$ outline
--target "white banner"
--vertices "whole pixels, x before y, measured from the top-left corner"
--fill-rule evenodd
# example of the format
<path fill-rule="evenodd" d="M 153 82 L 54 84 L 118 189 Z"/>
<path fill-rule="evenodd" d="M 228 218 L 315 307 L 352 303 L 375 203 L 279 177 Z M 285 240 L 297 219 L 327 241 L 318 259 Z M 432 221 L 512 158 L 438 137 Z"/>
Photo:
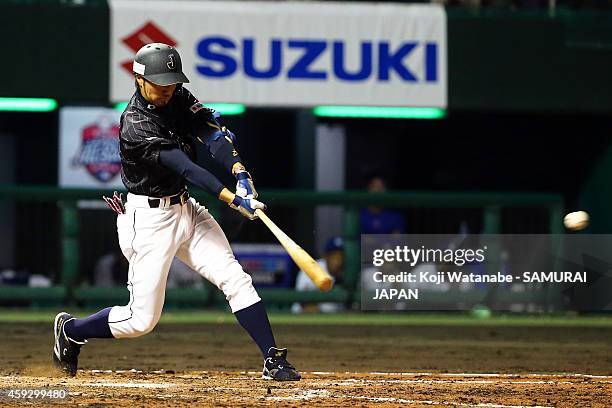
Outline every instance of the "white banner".
<path fill-rule="evenodd" d="M 120 112 L 115 109 L 91 107 L 65 107 L 60 110 L 59 176 L 59 187 L 98 188 L 124 188 L 120 177 L 121 165 L 119 154 L 119 126 Z"/>
<path fill-rule="evenodd" d="M 134 80 L 131 69 L 134 55 L 142 45 L 152 42 L 170 43 L 178 49 L 182 58 L 184 72 L 191 82 L 187 87 L 205 103 L 239 103 L 255 106 L 304 106 L 327 105 L 411 106 L 447 107 L 447 61 L 446 16 L 444 8 L 436 5 L 371 4 L 356 4 L 327 2 L 191 1 L 111 0 L 111 24 L 110 99 L 116 102 L 128 100 L 134 90 Z"/>

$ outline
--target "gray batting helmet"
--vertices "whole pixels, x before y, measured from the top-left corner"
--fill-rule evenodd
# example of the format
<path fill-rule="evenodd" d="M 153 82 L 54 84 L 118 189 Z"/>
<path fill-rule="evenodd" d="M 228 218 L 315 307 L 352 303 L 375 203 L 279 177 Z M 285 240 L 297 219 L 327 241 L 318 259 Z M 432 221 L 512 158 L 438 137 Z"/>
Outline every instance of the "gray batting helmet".
<path fill-rule="evenodd" d="M 181 59 L 177 50 L 169 45 L 161 43 L 152 43 L 144 46 L 138 51 L 134 59 L 133 66 L 133 72 L 142 76 L 147 80 L 157 85 L 166 86 L 181 83 L 189 83 L 188 79 L 182 71 L 182 66 Z"/>

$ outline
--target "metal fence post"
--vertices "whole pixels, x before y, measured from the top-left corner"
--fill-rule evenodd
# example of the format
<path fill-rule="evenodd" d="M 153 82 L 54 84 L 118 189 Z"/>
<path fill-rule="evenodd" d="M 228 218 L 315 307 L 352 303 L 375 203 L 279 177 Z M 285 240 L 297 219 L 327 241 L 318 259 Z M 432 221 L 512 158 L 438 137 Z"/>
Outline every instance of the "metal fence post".
<path fill-rule="evenodd" d="M 346 206 L 344 213 L 344 229 L 345 251 L 345 258 L 346 262 L 345 271 L 345 284 L 346 288 L 349 292 L 351 299 L 356 299 L 356 293 L 357 284 L 360 278 L 361 264 L 359 242 L 360 237 L 359 214 L 358 208 L 354 206 Z"/>
<path fill-rule="evenodd" d="M 558 201 L 549 208 L 549 231 L 551 235 L 551 253 L 555 255 L 554 263 L 553 267 L 555 271 L 559 271 L 562 265 L 561 258 L 564 258 L 564 233 L 562 221 L 564 209 L 563 201 Z M 548 284 L 546 293 L 545 306 L 547 312 L 552 312 L 562 309 L 563 301 L 559 284 Z"/>
<path fill-rule="evenodd" d="M 66 288 L 66 297 L 65 302 L 70 303 L 74 302 L 74 286 L 78 277 L 79 267 L 79 242 L 78 238 L 79 232 L 79 224 L 77 204 L 75 200 L 67 200 L 61 202 L 62 228 L 62 258 L 61 281 L 62 285 Z"/>
<path fill-rule="evenodd" d="M 484 210 L 484 233 L 488 235 L 496 235 L 501 233 L 501 208 L 498 206 L 487 206 Z M 500 271 L 501 264 L 500 259 L 501 252 L 498 237 L 489 237 L 487 255 L 488 260 L 485 265 L 486 274 L 494 274 Z M 497 301 L 497 287 L 493 284 L 489 289 L 483 301 L 484 305 L 490 309 L 494 308 Z"/>
<path fill-rule="evenodd" d="M 487 206 L 484 210 L 484 234 L 499 234 L 501 230 L 501 208 L 498 206 Z"/>
<path fill-rule="evenodd" d="M 315 151 L 316 125 L 317 121 L 311 109 L 304 108 L 297 111 L 295 115 L 295 129 L 294 133 L 295 147 L 295 158 L 294 162 L 295 180 L 295 187 L 304 190 L 315 190 Z M 315 252 L 315 238 L 312 232 L 315 221 L 314 217 L 315 209 L 311 206 L 297 206 L 295 209 L 295 221 L 296 229 L 295 238 L 303 248 L 310 252 Z"/>
<path fill-rule="evenodd" d="M 563 217 L 564 206 L 562 202 L 558 202 L 553 204 L 549 211 L 549 230 L 551 234 L 562 234 L 564 233 L 562 221 Z"/>

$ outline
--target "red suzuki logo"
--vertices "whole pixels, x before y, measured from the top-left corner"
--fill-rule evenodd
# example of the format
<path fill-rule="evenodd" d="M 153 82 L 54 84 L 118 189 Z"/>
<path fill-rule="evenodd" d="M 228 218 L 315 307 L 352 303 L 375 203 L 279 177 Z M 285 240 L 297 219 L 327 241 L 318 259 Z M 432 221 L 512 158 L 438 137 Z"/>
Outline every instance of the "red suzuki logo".
<path fill-rule="evenodd" d="M 172 39 L 169 35 L 164 32 L 152 22 L 148 21 L 141 27 L 133 33 L 122 39 L 122 42 L 135 53 L 146 44 L 158 42 L 167 44 L 173 47 L 177 45 L 176 41 Z M 132 73 L 132 66 L 133 60 L 122 62 L 121 66 L 130 73 Z"/>

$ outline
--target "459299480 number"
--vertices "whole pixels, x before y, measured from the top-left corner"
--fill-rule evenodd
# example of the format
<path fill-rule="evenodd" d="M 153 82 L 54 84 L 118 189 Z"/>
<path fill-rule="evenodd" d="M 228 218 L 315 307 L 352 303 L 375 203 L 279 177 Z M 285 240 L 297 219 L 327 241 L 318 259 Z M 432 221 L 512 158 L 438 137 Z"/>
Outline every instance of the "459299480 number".
<path fill-rule="evenodd" d="M 0 399 L 4 398 L 25 400 L 36 399 L 63 399 L 67 398 L 69 394 L 67 389 L 49 388 L 7 388 L 0 391 Z"/>

